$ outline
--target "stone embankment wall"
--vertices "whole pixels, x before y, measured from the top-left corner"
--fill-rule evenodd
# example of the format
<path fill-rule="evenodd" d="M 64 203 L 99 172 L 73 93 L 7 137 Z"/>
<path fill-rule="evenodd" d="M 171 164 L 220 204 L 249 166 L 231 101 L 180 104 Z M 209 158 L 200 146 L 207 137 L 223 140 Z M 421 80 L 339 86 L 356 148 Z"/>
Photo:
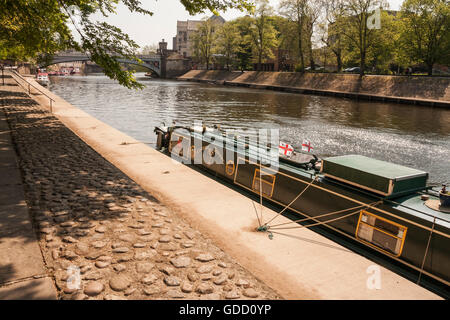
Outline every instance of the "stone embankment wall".
<path fill-rule="evenodd" d="M 450 106 L 450 77 L 418 77 L 369 75 L 362 78 L 354 74 L 301 73 L 283 72 L 258 72 L 254 71 L 242 72 L 192 70 L 177 79 L 182 80 L 204 81 L 232 85 L 237 85 L 261 88 L 308 93 L 317 93 L 337 95 L 360 98 L 370 98 L 378 100 L 393 100 L 399 98 L 404 98 L 404 102 L 414 103 L 429 102 L 435 102 Z"/>

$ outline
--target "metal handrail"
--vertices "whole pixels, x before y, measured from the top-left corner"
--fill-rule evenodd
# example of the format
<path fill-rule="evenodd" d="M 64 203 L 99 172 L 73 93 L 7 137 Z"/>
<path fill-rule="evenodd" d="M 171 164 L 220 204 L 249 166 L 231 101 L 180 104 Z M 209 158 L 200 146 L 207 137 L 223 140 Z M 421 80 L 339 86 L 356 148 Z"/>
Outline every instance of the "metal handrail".
<path fill-rule="evenodd" d="M 28 84 L 28 91 L 28 95 L 31 95 L 31 88 L 29 87 L 32 87 L 48 98 L 50 103 L 49 102 L 50 108 L 50 112 L 53 113 L 53 102 L 55 102 L 56 101 L 47 95 L 47 94 L 40 90 L 40 89 L 29 82 L 16 71 L 14 70 L 12 70 L 12 74 L 13 73 Z M 27 90 L 27 88 L 22 87 L 22 84 L 21 86 L 18 80 L 13 77 L 20 86 L 26 90 Z"/>

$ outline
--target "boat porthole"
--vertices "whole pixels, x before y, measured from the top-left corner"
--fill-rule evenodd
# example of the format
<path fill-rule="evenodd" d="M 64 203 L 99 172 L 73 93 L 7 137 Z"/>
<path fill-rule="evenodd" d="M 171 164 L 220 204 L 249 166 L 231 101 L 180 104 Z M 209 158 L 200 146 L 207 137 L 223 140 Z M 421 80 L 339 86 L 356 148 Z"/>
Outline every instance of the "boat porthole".
<path fill-rule="evenodd" d="M 234 174 L 235 169 L 235 165 L 233 161 L 231 160 L 229 160 L 226 165 L 226 173 L 231 176 L 232 175 Z"/>

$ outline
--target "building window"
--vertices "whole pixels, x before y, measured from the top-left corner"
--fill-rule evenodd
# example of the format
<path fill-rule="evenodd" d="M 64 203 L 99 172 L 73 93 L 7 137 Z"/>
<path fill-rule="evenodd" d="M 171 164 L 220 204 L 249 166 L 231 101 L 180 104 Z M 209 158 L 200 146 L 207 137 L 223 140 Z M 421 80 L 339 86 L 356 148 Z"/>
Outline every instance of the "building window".
<path fill-rule="evenodd" d="M 405 238 L 406 237 L 407 227 L 401 225 L 375 215 L 364 210 L 362 210 L 360 215 L 356 232 L 356 238 L 368 243 L 394 256 L 400 256 L 402 251 Z"/>
<path fill-rule="evenodd" d="M 273 175 L 265 173 L 264 174 L 260 176 L 260 171 L 259 169 L 255 169 L 254 177 L 253 180 L 252 189 L 259 193 L 260 193 L 260 184 L 262 188 L 262 194 L 266 196 L 267 197 L 272 197 L 274 188 L 275 180 L 275 175 Z"/>

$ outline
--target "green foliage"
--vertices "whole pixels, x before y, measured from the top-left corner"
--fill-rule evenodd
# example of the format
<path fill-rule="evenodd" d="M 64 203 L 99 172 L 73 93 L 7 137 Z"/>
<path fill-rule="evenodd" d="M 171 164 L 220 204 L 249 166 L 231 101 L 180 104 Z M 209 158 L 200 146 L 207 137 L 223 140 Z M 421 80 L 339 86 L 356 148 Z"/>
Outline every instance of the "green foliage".
<path fill-rule="evenodd" d="M 367 53 L 367 60 L 368 70 L 380 74 L 385 74 L 389 73 L 389 65 L 395 61 L 398 62 L 401 53 L 397 50 L 400 40 L 399 25 L 400 21 L 393 15 L 385 11 L 381 11 L 381 22 L 382 28 L 379 30 L 374 30 L 374 38 L 376 39 L 371 46 Z"/>
<path fill-rule="evenodd" d="M 103 22 L 92 21 L 92 14 L 101 13 L 104 17 L 115 13 L 116 7 L 119 3 L 123 4 L 132 12 L 151 16 L 153 13 L 143 8 L 140 0 L 0 0 L 0 59 L 10 59 L 34 61 L 44 64 L 49 61 L 56 52 L 68 49 L 74 49 L 88 54 L 93 61 L 103 68 L 106 74 L 128 88 L 142 88 L 131 72 L 122 69 L 114 57 L 118 57 L 130 59 L 139 63 L 141 61 L 134 55 L 138 48 L 137 44 L 118 28 Z M 251 11 L 253 7 L 248 0 L 180 0 L 191 15 L 208 10 L 213 11 L 234 8 Z M 73 25 L 79 36 L 73 35 L 68 25 Z"/>
<path fill-rule="evenodd" d="M 253 1 L 249 0 L 180 0 L 188 12 L 192 15 L 199 13 L 203 13 L 208 10 L 218 15 L 218 11 L 224 11 L 231 8 L 240 9 L 238 10 L 251 12 L 254 8 Z"/>
<path fill-rule="evenodd" d="M 279 7 L 280 14 L 288 19 L 291 23 L 292 39 L 292 43 L 295 43 L 295 52 L 299 60 L 300 64 L 296 66 L 296 70 L 303 72 L 305 67 L 305 44 L 307 40 L 305 30 L 305 23 L 307 0 L 281 0 Z"/>
<path fill-rule="evenodd" d="M 211 11 L 215 13 L 231 8 L 246 10 L 252 14 L 226 23 L 220 29 L 205 21 L 193 37 L 195 57 L 208 66 L 212 61 L 213 53 L 218 53 L 225 64 L 245 70 L 251 69 L 253 62 L 262 63 L 273 57 L 274 48 L 288 50 L 290 57 L 296 61 L 296 71 L 303 71 L 306 65 L 314 65 L 314 61 L 320 59 L 325 62 L 335 60 L 339 70 L 344 66 L 360 66 L 362 75 L 365 68 L 368 72 L 389 73 L 414 64 L 426 64 L 430 74 L 434 64 L 450 64 L 450 9 L 449 0 L 404 0 L 401 12 L 397 13 L 382 10 L 381 30 L 367 28 L 367 21 L 375 8 L 384 7 L 386 0 L 280 0 L 279 15 L 275 15 L 267 0 L 257 0 L 255 9 L 254 0 L 179 0 L 190 14 Z M 26 60 L 44 64 L 58 51 L 73 49 L 89 54 L 91 59 L 103 68 L 108 76 L 129 88 L 141 88 L 131 72 L 122 69 L 115 57 L 129 58 L 139 63 L 136 52 L 148 54 L 156 48 L 147 46 L 140 50 L 135 42 L 117 27 L 103 22 L 92 21 L 92 15 L 99 13 L 105 16 L 115 13 L 117 5 L 123 4 L 132 12 L 151 16 L 152 12 L 142 8 L 141 1 L 136 0 L 0 0 L 0 59 Z M 74 26 L 77 34 L 73 34 L 69 25 Z"/>
<path fill-rule="evenodd" d="M 360 69 L 360 76 L 364 75 L 368 56 L 368 54 L 377 40 L 376 33 L 376 29 L 369 29 L 367 25 L 368 19 L 374 14 L 374 10 L 381 7 L 385 2 L 382 0 L 343 0 L 344 16 L 339 18 L 337 22 L 342 33 L 348 41 L 357 48 L 359 57 L 358 57 Z"/>
<path fill-rule="evenodd" d="M 213 45 L 217 36 L 214 31 L 215 27 L 211 19 L 205 19 L 200 25 L 195 33 L 193 34 L 191 39 L 193 42 L 194 55 L 200 63 L 206 64 L 208 70 L 211 62 L 212 56 L 214 52 L 214 47 Z"/>
<path fill-rule="evenodd" d="M 250 38 L 250 28 L 252 21 L 252 17 L 246 16 L 234 20 L 234 21 L 229 22 L 235 25 L 239 36 L 237 43 L 237 49 L 236 53 L 237 65 L 242 71 L 251 69 L 251 62 L 253 58 L 252 49 L 252 44 Z"/>
<path fill-rule="evenodd" d="M 429 76 L 432 74 L 433 65 L 436 63 L 450 63 L 450 4 L 448 0 L 405 0 L 402 6 L 401 15 L 403 21 L 401 35 L 402 43 L 402 47 L 411 61 L 415 61 L 427 64 Z"/>
<path fill-rule="evenodd" d="M 278 43 L 277 38 L 277 32 L 274 26 L 271 22 L 270 16 L 272 15 L 273 11 L 269 4 L 268 0 L 260 0 L 250 27 L 249 37 L 252 47 L 254 55 L 257 59 L 258 65 L 260 65 L 264 59 L 271 58 L 273 57 L 272 49 L 277 47 Z"/>
<path fill-rule="evenodd" d="M 231 69 L 230 68 L 234 61 L 236 53 L 238 52 L 240 43 L 239 39 L 240 37 L 239 31 L 235 23 L 226 22 L 218 31 L 217 34 L 216 48 L 216 52 L 223 55 L 227 69 Z"/>

